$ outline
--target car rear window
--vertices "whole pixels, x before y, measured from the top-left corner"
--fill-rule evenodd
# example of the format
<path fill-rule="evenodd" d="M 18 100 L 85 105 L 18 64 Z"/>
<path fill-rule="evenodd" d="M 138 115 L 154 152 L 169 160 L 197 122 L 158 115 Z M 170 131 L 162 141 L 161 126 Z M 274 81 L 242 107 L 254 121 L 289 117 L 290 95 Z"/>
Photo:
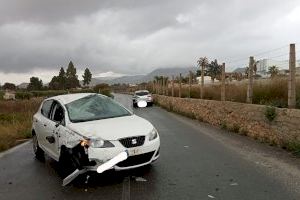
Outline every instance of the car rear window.
<path fill-rule="evenodd" d="M 149 92 L 136 92 L 136 95 L 139 96 L 144 96 L 149 94 Z"/>

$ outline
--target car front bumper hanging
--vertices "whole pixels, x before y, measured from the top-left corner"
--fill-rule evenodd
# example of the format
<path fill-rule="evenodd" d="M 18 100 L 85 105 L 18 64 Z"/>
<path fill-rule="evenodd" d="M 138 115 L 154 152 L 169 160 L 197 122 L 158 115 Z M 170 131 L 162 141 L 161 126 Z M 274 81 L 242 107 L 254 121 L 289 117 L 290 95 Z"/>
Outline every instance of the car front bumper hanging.
<path fill-rule="evenodd" d="M 127 159 L 128 157 L 128 151 L 123 151 L 111 159 L 104 163 L 97 166 L 96 166 L 98 174 L 99 173 L 103 173 L 103 172 L 112 168 L 119 163 Z M 83 174 L 90 170 L 89 169 L 88 167 L 84 167 L 80 169 L 78 169 L 78 168 L 64 179 L 62 185 L 65 186 L 69 184 L 71 182 L 78 176 L 81 174 Z"/>

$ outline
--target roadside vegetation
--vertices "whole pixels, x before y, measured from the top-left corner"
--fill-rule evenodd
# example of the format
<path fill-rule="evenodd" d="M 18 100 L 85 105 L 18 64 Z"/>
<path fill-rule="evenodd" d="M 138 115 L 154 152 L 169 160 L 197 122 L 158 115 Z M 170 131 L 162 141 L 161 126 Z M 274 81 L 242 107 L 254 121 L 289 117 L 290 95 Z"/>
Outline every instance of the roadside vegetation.
<path fill-rule="evenodd" d="M 29 100 L 7 101 L 0 101 L 0 152 L 18 144 L 31 137 L 32 116 L 37 110 L 42 99 L 43 98 L 37 98 Z"/>

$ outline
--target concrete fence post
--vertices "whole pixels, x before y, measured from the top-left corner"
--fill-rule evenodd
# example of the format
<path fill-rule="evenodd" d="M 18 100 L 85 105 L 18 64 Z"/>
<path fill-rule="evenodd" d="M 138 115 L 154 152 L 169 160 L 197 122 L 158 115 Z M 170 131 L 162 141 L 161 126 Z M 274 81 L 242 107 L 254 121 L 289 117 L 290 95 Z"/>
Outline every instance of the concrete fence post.
<path fill-rule="evenodd" d="M 153 79 L 152 84 L 152 93 L 155 93 L 155 81 Z"/>
<path fill-rule="evenodd" d="M 180 72 L 179 81 L 179 96 L 181 99 L 181 90 L 182 76 Z"/>
<path fill-rule="evenodd" d="M 226 100 L 225 91 L 226 91 L 225 84 L 225 63 L 223 63 L 222 66 L 221 82 L 221 101 L 225 101 Z"/>
<path fill-rule="evenodd" d="M 169 82 L 167 78 L 166 80 L 166 96 L 169 96 L 169 88 L 168 85 L 169 87 Z"/>
<path fill-rule="evenodd" d="M 166 78 L 162 77 L 162 94 L 165 95 L 165 79 Z"/>
<path fill-rule="evenodd" d="M 247 94 L 247 98 L 246 102 L 252 104 L 253 92 L 253 70 L 254 62 L 254 58 L 252 55 L 249 60 L 249 65 L 248 80 L 249 78 L 248 83 Z"/>
<path fill-rule="evenodd" d="M 191 85 L 192 77 L 192 73 L 193 72 L 189 71 L 189 96 L 187 97 L 191 98 Z"/>
<path fill-rule="evenodd" d="M 174 75 L 172 75 L 172 92 L 171 90 L 172 94 L 172 97 L 174 97 Z"/>
<path fill-rule="evenodd" d="M 289 62 L 289 70 L 288 87 L 288 108 L 295 108 L 296 106 L 296 83 L 295 79 L 296 61 L 296 57 L 295 44 L 290 44 Z"/>

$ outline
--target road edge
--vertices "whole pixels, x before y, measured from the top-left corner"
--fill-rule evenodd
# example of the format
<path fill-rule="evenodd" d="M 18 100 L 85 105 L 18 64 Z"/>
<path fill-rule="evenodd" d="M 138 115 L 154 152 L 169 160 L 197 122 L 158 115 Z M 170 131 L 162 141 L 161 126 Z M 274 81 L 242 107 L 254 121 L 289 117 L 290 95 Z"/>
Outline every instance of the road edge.
<path fill-rule="evenodd" d="M 29 139 L 29 140 L 25 142 L 15 146 L 9 149 L 2 152 L 0 152 L 0 159 L 3 157 L 16 151 L 24 146 L 25 146 L 31 142 L 31 139 Z"/>

